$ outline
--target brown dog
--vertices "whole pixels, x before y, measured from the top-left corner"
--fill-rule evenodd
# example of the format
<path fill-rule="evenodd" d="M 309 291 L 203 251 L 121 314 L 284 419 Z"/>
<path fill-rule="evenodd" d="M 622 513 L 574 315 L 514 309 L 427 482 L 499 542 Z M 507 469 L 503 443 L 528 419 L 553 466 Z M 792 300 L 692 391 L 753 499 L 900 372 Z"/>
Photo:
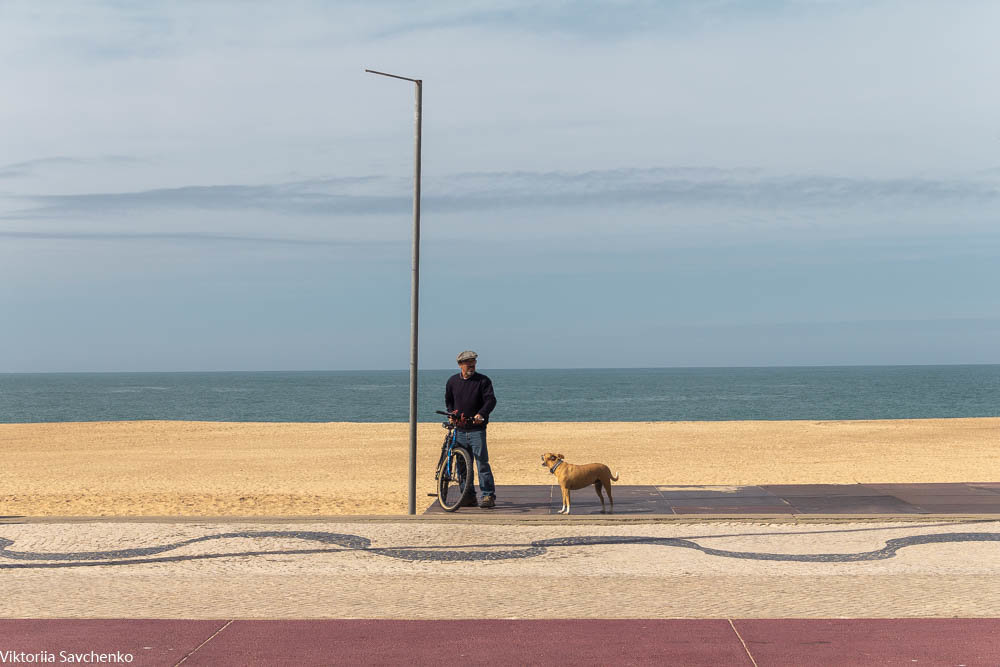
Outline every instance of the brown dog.
<path fill-rule="evenodd" d="M 570 514 L 570 491 L 580 489 L 593 484 L 602 505 L 601 513 L 605 513 L 605 505 L 601 487 L 607 492 L 612 514 L 613 512 L 613 499 L 611 491 L 611 481 L 618 481 L 618 475 L 612 473 L 609 467 L 603 464 L 595 463 L 583 465 L 575 465 L 564 462 L 562 454 L 544 453 L 542 457 L 542 466 L 547 467 L 551 473 L 555 475 L 560 485 L 562 493 L 563 506 L 559 513 Z"/>

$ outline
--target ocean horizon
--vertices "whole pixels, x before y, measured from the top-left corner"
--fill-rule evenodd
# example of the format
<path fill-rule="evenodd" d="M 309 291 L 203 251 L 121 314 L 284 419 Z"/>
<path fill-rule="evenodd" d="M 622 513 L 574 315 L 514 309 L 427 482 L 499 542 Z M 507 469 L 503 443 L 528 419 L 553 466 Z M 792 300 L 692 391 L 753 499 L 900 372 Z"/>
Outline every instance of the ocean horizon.
<path fill-rule="evenodd" d="M 1000 364 L 971 365 L 719 367 L 552 369 L 481 369 L 493 380 L 499 402 L 491 420 L 530 422 L 905 419 L 1000 416 Z M 0 373 L 0 423 L 157 420 L 265 422 L 404 422 L 409 420 L 409 370 L 350 371 L 218 371 L 27 373 Z M 421 369 L 418 384 L 418 421 L 431 423 L 440 417 L 433 411 L 444 408 L 444 383 L 457 369 Z"/>

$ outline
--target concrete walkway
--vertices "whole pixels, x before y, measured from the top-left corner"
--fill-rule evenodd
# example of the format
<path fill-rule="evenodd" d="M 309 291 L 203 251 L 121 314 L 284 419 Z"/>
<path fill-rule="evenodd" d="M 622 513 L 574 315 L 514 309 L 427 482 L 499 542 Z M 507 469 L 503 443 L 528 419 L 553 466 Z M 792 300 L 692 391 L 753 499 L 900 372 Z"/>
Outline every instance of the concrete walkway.
<path fill-rule="evenodd" d="M 736 486 L 613 485 L 614 511 L 620 514 L 655 515 L 720 515 L 736 517 L 751 515 L 775 516 L 786 515 L 904 515 L 993 514 L 1000 517 L 1000 483 L 981 482 L 976 483 L 854 484 L 815 484 Z M 557 513 L 562 504 L 561 489 L 554 485 L 499 486 L 497 490 L 497 507 L 486 511 L 470 507 L 459 510 L 465 513 L 487 512 L 520 515 L 544 515 Z M 572 512 L 579 515 L 601 514 L 601 502 L 592 486 L 571 493 Z M 435 500 L 425 509 L 425 514 L 446 514 Z"/>
<path fill-rule="evenodd" d="M 204 666 L 221 667 L 328 665 L 400 665 L 487 661 L 492 665 L 560 664 L 601 665 L 683 665 L 687 667 L 841 665 L 937 665 L 992 666 L 1000 663 L 1000 619 L 857 619 L 787 620 L 721 619 L 697 620 L 448 621 L 331 620 L 327 621 L 166 621 L 162 620 L 58 621 L 0 621 L 0 633 L 7 651 L 38 656 L 87 656 L 93 652 L 143 666 Z"/>
<path fill-rule="evenodd" d="M 35 664 L 60 663 L 63 650 L 76 658 L 130 655 L 132 665 L 259 665 L 404 664 L 464 660 L 508 664 L 669 664 L 702 665 L 905 664 L 1000 665 L 1000 518 L 994 506 L 1000 484 L 963 485 L 784 487 L 616 487 L 618 514 L 600 516 L 596 494 L 576 491 L 573 516 L 554 515 L 552 487 L 501 488 L 497 510 L 463 509 L 456 513 L 395 517 L 80 519 L 0 517 L 0 664 L 15 664 L 19 653 L 35 655 Z M 793 511 L 759 513 L 784 503 Z"/>

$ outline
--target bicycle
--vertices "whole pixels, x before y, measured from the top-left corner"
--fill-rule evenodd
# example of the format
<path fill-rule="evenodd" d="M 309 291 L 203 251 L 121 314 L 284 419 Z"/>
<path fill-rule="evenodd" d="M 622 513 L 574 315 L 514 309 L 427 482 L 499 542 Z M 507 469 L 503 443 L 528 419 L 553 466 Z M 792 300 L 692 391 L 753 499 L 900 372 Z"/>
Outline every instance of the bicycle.
<path fill-rule="evenodd" d="M 449 419 L 441 425 L 447 429 L 435 475 L 438 503 L 445 511 L 454 512 L 460 507 L 463 498 L 471 494 L 473 483 L 473 457 L 467 449 L 457 444 L 456 427 L 471 424 L 472 420 L 464 416 L 437 410 L 436 414 L 446 415 Z"/>

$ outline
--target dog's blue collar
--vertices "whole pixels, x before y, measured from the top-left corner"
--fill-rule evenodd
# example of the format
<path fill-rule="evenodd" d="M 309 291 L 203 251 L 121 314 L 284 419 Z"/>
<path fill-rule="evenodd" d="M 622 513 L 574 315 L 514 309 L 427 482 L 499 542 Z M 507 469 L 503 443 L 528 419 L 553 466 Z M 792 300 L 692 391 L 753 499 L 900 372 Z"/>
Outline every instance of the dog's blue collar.
<path fill-rule="evenodd" d="M 551 468 L 550 469 L 550 474 L 554 474 L 557 468 L 562 464 L 564 460 L 563 459 L 559 459 L 555 465 Z"/>

